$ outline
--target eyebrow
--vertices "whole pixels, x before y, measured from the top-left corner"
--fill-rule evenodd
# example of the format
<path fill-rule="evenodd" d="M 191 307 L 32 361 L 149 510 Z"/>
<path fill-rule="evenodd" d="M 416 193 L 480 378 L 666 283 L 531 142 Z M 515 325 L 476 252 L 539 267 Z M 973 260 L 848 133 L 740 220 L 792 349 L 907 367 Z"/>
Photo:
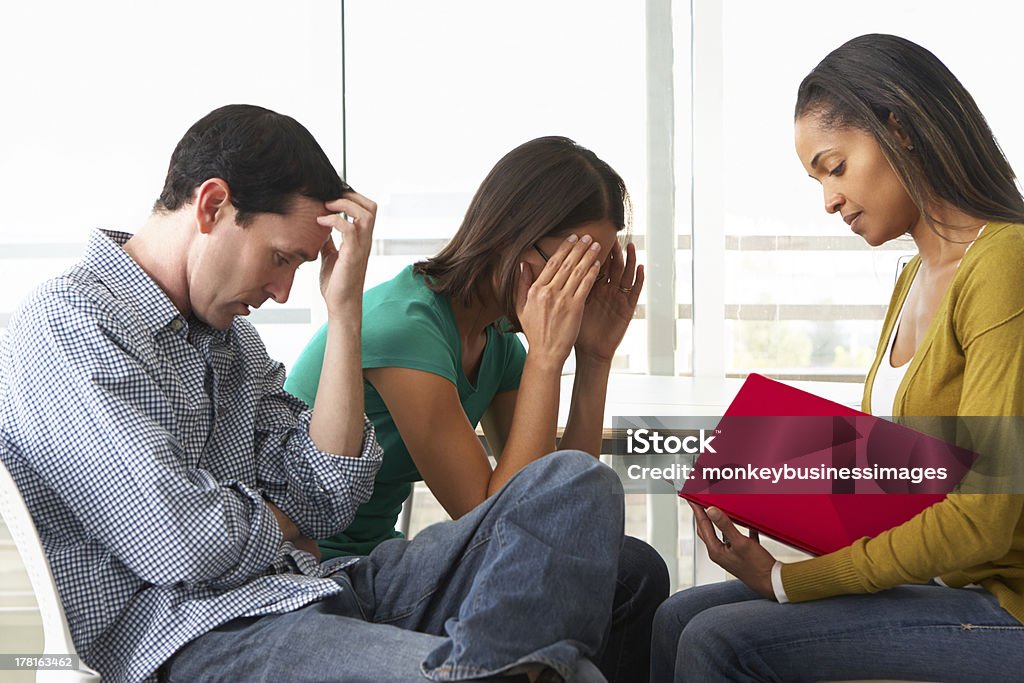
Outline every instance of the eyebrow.
<path fill-rule="evenodd" d="M 299 257 L 306 262 L 311 262 L 316 260 L 316 257 L 312 257 L 303 251 L 286 251 L 286 250 L 282 252 L 289 256 Z"/>
<path fill-rule="evenodd" d="M 810 162 L 811 169 L 817 169 L 820 158 L 824 155 L 833 151 L 833 148 L 827 148 L 816 153 L 812 158 Z"/>

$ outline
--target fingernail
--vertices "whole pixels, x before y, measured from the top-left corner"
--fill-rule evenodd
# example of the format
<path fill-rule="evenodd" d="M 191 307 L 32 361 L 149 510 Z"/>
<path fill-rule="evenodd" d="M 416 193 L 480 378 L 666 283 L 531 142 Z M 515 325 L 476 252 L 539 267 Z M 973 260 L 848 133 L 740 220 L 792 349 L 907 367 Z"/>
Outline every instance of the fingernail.
<path fill-rule="evenodd" d="M 597 242 L 594 242 L 590 248 L 594 251 L 600 251 L 601 247 L 601 244 Z"/>
<path fill-rule="evenodd" d="M 566 240 L 570 243 L 575 243 L 578 239 L 578 238 L 575 234 L 571 234 Z"/>
<path fill-rule="evenodd" d="M 713 521 L 717 521 L 721 516 L 721 511 L 717 508 L 713 507 L 709 507 L 706 511 L 707 515 Z"/>
<path fill-rule="evenodd" d="M 590 244 L 588 243 L 592 242 L 592 237 L 589 235 L 584 235 L 581 240 L 586 244 Z"/>

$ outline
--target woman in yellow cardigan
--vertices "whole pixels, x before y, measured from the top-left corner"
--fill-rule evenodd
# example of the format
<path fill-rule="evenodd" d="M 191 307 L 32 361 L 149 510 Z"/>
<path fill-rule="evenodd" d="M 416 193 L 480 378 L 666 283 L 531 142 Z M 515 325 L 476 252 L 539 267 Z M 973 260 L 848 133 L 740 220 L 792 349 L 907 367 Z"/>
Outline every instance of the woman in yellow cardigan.
<path fill-rule="evenodd" d="M 894 35 L 866 35 L 852 40 L 832 52 L 805 78 L 798 92 L 795 119 L 797 153 L 810 176 L 822 184 L 826 212 L 838 215 L 873 247 L 909 233 L 919 252 L 901 274 L 889 307 L 875 359 L 865 385 L 863 409 L 885 416 L 1023 416 L 1024 408 L 1024 205 L 1011 169 L 972 97 L 934 54 Z M 1024 681 L 1024 526 L 1019 481 L 994 493 L 956 493 L 896 528 L 818 558 L 784 564 L 739 532 L 719 509 L 693 507 L 699 534 L 713 560 L 740 579 L 679 592 L 663 604 L 655 619 L 652 670 L 653 681 L 804 681 L 879 678 L 955 681 Z M 1024 458 L 1017 449 L 1002 455 Z"/>

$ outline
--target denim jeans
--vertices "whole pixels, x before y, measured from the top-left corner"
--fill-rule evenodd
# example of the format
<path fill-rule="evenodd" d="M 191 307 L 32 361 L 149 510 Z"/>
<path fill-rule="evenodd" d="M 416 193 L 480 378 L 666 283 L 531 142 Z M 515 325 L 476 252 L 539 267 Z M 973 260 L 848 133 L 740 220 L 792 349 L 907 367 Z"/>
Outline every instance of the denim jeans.
<path fill-rule="evenodd" d="M 653 619 L 658 607 L 668 596 L 670 584 L 667 566 L 656 550 L 643 541 L 627 536 L 624 541 L 620 555 L 609 637 L 605 647 L 595 661 L 606 678 L 613 683 L 631 683 L 648 680 L 650 667 L 650 647 Z"/>
<path fill-rule="evenodd" d="M 235 620 L 190 642 L 163 667 L 162 675 L 170 681 L 347 681 L 476 680 L 521 670 L 522 666 L 547 667 L 566 680 L 604 680 L 591 662 L 609 630 L 619 553 L 623 537 L 623 498 L 621 485 L 614 472 L 587 454 L 565 450 L 547 456 L 521 470 L 499 492 L 459 520 L 432 525 L 410 541 L 397 539 L 380 544 L 372 553 L 332 575 L 347 590 L 291 613 Z"/>
<path fill-rule="evenodd" d="M 737 580 L 688 589 L 674 595 L 660 607 L 655 618 L 651 682 L 829 681 L 855 679 L 887 679 L 995 683 L 1024 680 L 1024 626 L 999 606 L 995 596 L 981 589 L 956 589 L 935 585 L 903 586 L 870 595 L 850 595 L 796 604 L 780 604 L 760 597 Z"/>

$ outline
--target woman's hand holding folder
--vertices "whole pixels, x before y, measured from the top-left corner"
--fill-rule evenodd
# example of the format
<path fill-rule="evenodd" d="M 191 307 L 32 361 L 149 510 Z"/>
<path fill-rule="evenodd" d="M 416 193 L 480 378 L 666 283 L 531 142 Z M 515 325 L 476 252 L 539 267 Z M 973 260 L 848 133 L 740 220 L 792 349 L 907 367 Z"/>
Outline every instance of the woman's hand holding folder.
<path fill-rule="evenodd" d="M 771 579 L 772 569 L 776 561 L 772 555 L 756 541 L 742 534 L 722 511 L 714 507 L 705 509 L 700 506 L 690 502 L 696 524 L 697 535 L 705 544 L 710 559 L 762 596 L 772 600 L 776 600 Z M 715 527 L 722 532 L 722 540 L 716 532 Z"/>

